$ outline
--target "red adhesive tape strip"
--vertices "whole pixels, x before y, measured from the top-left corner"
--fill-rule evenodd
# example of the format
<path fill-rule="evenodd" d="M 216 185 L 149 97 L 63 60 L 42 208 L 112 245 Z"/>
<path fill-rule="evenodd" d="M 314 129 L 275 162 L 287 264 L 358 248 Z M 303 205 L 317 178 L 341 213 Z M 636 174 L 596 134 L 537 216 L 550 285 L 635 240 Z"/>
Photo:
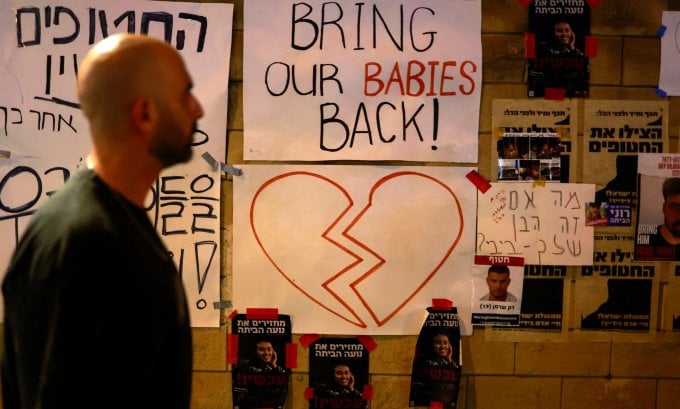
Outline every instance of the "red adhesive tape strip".
<path fill-rule="evenodd" d="M 307 387 L 304 392 L 304 398 L 305 400 L 309 400 L 314 398 L 314 388 L 310 387 Z"/>
<path fill-rule="evenodd" d="M 246 313 L 246 318 L 250 320 L 252 319 L 259 320 L 273 320 L 278 319 L 278 308 L 247 308 Z"/>
<path fill-rule="evenodd" d="M 238 354 L 239 336 L 235 334 L 228 334 L 227 343 L 227 363 L 233 365 L 238 363 Z"/>
<path fill-rule="evenodd" d="M 300 344 L 305 348 L 307 348 L 312 343 L 316 341 L 320 338 L 320 334 L 305 334 L 300 337 Z"/>
<path fill-rule="evenodd" d="M 362 389 L 362 395 L 363 399 L 370 401 L 373 400 L 374 393 L 373 386 L 370 384 L 365 384 Z"/>
<path fill-rule="evenodd" d="M 286 357 L 285 368 L 298 368 L 298 349 L 296 343 L 286 343 Z"/>
<path fill-rule="evenodd" d="M 562 88 L 545 88 L 544 94 L 544 98 L 547 100 L 552 100 L 561 101 L 565 99 L 566 93 L 566 89 Z"/>
<path fill-rule="evenodd" d="M 471 170 L 466 176 L 477 188 L 477 189 L 483 193 L 485 193 L 491 188 L 491 184 L 480 174 L 475 170 Z"/>
<path fill-rule="evenodd" d="M 432 299 L 432 305 L 433 309 L 438 310 L 449 310 L 453 307 L 453 303 L 451 300 L 445 299 Z"/>
<path fill-rule="evenodd" d="M 360 342 L 366 349 L 369 353 L 373 351 L 378 345 L 377 343 L 372 336 L 368 335 L 360 335 L 356 337 Z"/>
<path fill-rule="evenodd" d="M 597 56 L 598 46 L 598 41 L 596 37 L 588 36 L 586 36 L 585 41 L 585 55 L 588 57 L 595 57 Z"/>
<path fill-rule="evenodd" d="M 530 32 L 524 32 L 524 45 L 525 49 L 524 58 L 529 59 L 536 58 L 536 43 L 535 34 Z"/>

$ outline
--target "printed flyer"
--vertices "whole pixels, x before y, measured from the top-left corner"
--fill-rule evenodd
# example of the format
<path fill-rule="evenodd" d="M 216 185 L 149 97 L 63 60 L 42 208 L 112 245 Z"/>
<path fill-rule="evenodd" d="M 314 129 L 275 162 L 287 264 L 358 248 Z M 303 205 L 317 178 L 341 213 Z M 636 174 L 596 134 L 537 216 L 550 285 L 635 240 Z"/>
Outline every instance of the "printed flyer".
<path fill-rule="evenodd" d="M 473 325 L 519 326 L 521 300 L 524 274 L 524 259 L 520 257 L 494 256 L 486 256 L 476 255 L 475 264 L 472 268 L 473 272 L 473 292 L 472 321 Z"/>
<path fill-rule="evenodd" d="M 291 328 L 290 317 L 286 315 L 279 315 L 275 317 L 252 317 L 246 314 L 236 314 L 232 320 L 232 336 L 235 341 L 229 346 L 230 354 L 234 354 L 234 348 L 237 356 L 232 368 L 232 379 L 233 405 L 234 409 L 254 409 L 261 408 L 282 409 L 285 405 L 290 379 L 290 370 L 287 366 L 286 355 L 286 347 L 291 341 Z"/>
<path fill-rule="evenodd" d="M 310 344 L 309 351 L 310 355 L 309 359 L 310 365 L 309 385 L 313 390 L 313 396 L 310 400 L 309 409 L 327 409 L 342 408 L 365 409 L 369 407 L 368 399 L 364 395 L 364 386 L 368 384 L 369 358 L 369 352 L 357 338 L 322 338 Z"/>
<path fill-rule="evenodd" d="M 589 93 L 589 60 L 586 54 L 586 39 L 590 32 L 590 6 L 586 0 L 534 0 L 529 7 L 529 32 L 533 35 L 527 45 L 527 52 L 529 68 L 528 77 L 528 97 L 550 97 L 553 95 L 562 97 L 587 97 Z"/>
<path fill-rule="evenodd" d="M 595 201 L 588 204 L 587 224 L 595 226 L 617 226 L 632 227 L 637 203 L 637 170 L 638 153 L 663 153 L 669 151 L 668 121 L 669 101 L 586 100 L 584 104 L 584 128 L 583 179 L 596 184 L 596 194 Z"/>
<path fill-rule="evenodd" d="M 462 366 L 461 355 L 460 326 L 456 307 L 446 308 L 427 307 L 428 316 L 418 336 L 412 370 L 409 406 L 417 406 L 438 407 L 444 409 L 457 409 L 457 400 L 459 391 Z"/>
<path fill-rule="evenodd" d="M 638 190 L 639 200 L 635 247 L 635 260 L 642 261 L 675 261 L 680 260 L 680 154 L 640 154 L 638 162 Z"/>

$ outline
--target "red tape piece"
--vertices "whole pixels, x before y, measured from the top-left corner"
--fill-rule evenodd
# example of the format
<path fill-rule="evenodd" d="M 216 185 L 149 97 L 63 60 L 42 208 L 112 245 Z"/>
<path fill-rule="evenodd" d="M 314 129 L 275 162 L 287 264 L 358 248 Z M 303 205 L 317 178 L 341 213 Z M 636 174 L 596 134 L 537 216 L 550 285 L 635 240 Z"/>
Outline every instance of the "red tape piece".
<path fill-rule="evenodd" d="M 484 194 L 491 188 L 491 184 L 480 174 L 475 170 L 471 170 L 466 176 L 477 188 L 480 191 Z"/>
<path fill-rule="evenodd" d="M 566 93 L 566 89 L 562 88 L 545 88 L 544 93 L 544 98 L 547 100 L 551 100 L 562 101 L 565 99 Z"/>
<path fill-rule="evenodd" d="M 531 4 L 533 0 L 519 0 L 519 2 L 522 6 L 526 8 L 527 7 Z"/>
<path fill-rule="evenodd" d="M 535 34 L 530 32 L 524 32 L 524 44 L 525 50 L 524 57 L 527 59 L 531 59 L 536 58 L 536 43 Z"/>
<path fill-rule="evenodd" d="M 432 409 L 443 409 L 443 403 L 438 401 L 431 401 L 430 404 L 429 408 Z"/>
<path fill-rule="evenodd" d="M 246 313 L 246 318 L 249 320 L 274 320 L 278 319 L 278 308 L 247 308 Z"/>
<path fill-rule="evenodd" d="M 233 310 L 231 314 L 229 315 L 229 319 L 231 320 L 235 319 L 234 318 L 238 313 L 238 311 L 237 310 Z"/>
<path fill-rule="evenodd" d="M 286 357 L 285 368 L 298 368 L 298 349 L 296 343 L 286 343 Z"/>
<path fill-rule="evenodd" d="M 591 8 L 595 8 L 599 6 L 602 0 L 587 0 L 587 2 Z"/>
<path fill-rule="evenodd" d="M 310 400 L 314 398 L 314 388 L 310 387 L 307 387 L 304 392 L 304 399 L 306 400 Z"/>
<path fill-rule="evenodd" d="M 374 393 L 373 386 L 370 384 L 365 384 L 362 389 L 362 398 L 369 401 L 373 400 Z"/>
<path fill-rule="evenodd" d="M 453 301 L 446 299 L 432 299 L 432 308 L 435 310 L 439 310 L 443 311 L 450 310 L 453 306 Z"/>
<path fill-rule="evenodd" d="M 320 335 L 316 334 L 305 334 L 300 337 L 300 344 L 305 348 L 310 347 L 308 346 L 312 344 L 310 343 L 316 342 L 320 337 Z"/>
<path fill-rule="evenodd" d="M 369 353 L 373 351 L 378 345 L 371 335 L 360 335 L 356 337 L 360 342 L 366 349 Z"/>
<path fill-rule="evenodd" d="M 238 363 L 238 354 L 239 336 L 235 334 L 228 334 L 227 341 L 227 363 L 233 365 Z"/>
<path fill-rule="evenodd" d="M 588 36 L 586 36 L 585 41 L 585 56 L 590 57 L 595 57 L 597 56 L 598 48 L 598 41 L 596 37 Z"/>

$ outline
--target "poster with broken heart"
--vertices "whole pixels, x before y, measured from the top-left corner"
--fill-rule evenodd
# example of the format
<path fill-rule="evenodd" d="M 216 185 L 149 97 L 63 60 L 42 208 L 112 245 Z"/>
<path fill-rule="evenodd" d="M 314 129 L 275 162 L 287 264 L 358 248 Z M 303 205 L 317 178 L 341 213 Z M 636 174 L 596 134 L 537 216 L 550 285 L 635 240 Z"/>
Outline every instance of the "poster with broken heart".
<path fill-rule="evenodd" d="M 475 241 L 476 188 L 466 177 L 471 167 L 401 167 L 318 165 L 243 165 L 243 175 L 234 177 L 234 194 L 233 303 L 236 308 L 273 306 L 289 312 L 295 323 L 295 333 L 325 333 L 351 335 L 418 334 L 425 309 L 434 298 L 469 300 L 471 296 L 470 267 L 473 263 Z M 469 305 L 461 305 L 459 311 L 463 323 L 462 334 L 471 334 Z"/>
<path fill-rule="evenodd" d="M 501 256 L 523 256 L 525 264 L 554 265 L 591 265 L 593 254 L 593 227 L 585 225 L 586 211 L 585 204 L 594 200 L 594 185 L 569 183 L 536 184 L 529 182 L 499 182 L 491 184 L 491 188 L 484 193 L 479 193 L 478 208 L 476 252 L 480 255 Z"/>
<path fill-rule="evenodd" d="M 524 267 L 524 261 L 523 257 L 497 256 L 488 256 L 476 255 L 473 271 L 472 325 L 518 326 L 520 321 L 521 303 L 523 289 Z"/>

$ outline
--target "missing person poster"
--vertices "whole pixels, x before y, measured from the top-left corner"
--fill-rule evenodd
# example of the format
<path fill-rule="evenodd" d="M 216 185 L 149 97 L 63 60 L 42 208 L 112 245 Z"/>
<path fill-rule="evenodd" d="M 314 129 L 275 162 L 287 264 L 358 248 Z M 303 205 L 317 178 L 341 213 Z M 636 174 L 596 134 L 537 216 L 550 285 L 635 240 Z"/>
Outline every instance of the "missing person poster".
<path fill-rule="evenodd" d="M 290 376 L 290 370 L 287 366 L 287 345 L 291 343 L 291 326 L 290 317 L 286 315 L 280 315 L 264 317 L 251 316 L 246 314 L 236 314 L 232 320 L 232 344 L 229 349 L 236 347 L 237 351 L 230 351 L 230 354 L 235 354 L 232 370 L 232 381 L 233 405 L 234 409 L 254 409 L 261 408 L 282 409 L 285 404 L 289 386 Z"/>
<path fill-rule="evenodd" d="M 550 97 L 554 95 L 562 97 L 587 97 L 589 93 L 589 60 L 585 53 L 586 39 L 590 32 L 590 7 L 587 0 L 534 0 L 529 7 L 529 29 L 531 41 L 527 41 L 526 53 L 529 58 L 528 97 Z"/>
<path fill-rule="evenodd" d="M 524 259 L 520 257 L 496 256 L 485 256 L 477 255 L 472 270 L 473 297 L 472 304 L 472 325 L 519 326 L 520 312 L 524 274 Z"/>
<path fill-rule="evenodd" d="M 313 390 L 313 395 L 310 400 L 309 409 L 331 409 L 340 408 L 367 409 L 370 405 L 364 394 L 364 386 L 368 385 L 369 361 L 369 352 L 357 338 L 321 338 L 311 344 L 309 348 L 309 385 Z"/>
<path fill-rule="evenodd" d="M 635 238 L 635 260 L 642 261 L 675 261 L 680 260 L 680 154 L 657 154 L 640 154 L 638 162 L 638 190 L 639 200 L 637 222 Z"/>
<path fill-rule="evenodd" d="M 427 307 L 428 315 L 418 336 L 412 370 L 409 406 L 416 406 L 437 407 L 445 409 L 456 409 L 459 391 L 462 366 L 461 353 L 460 328 L 456 307 L 441 308 Z"/>
<path fill-rule="evenodd" d="M 663 153 L 669 151 L 668 146 L 669 101 L 586 100 L 584 106 L 583 179 L 596 184 L 595 201 L 588 204 L 587 225 L 632 227 L 637 203 L 637 173 L 638 153 Z"/>
<path fill-rule="evenodd" d="M 574 101 L 568 100 L 563 101 L 497 99 L 492 101 L 492 165 L 491 174 L 495 174 L 498 181 L 534 180 L 565 183 L 575 178 L 576 166 L 570 166 L 576 164 L 577 152 L 577 132 L 576 125 L 577 109 Z"/>

